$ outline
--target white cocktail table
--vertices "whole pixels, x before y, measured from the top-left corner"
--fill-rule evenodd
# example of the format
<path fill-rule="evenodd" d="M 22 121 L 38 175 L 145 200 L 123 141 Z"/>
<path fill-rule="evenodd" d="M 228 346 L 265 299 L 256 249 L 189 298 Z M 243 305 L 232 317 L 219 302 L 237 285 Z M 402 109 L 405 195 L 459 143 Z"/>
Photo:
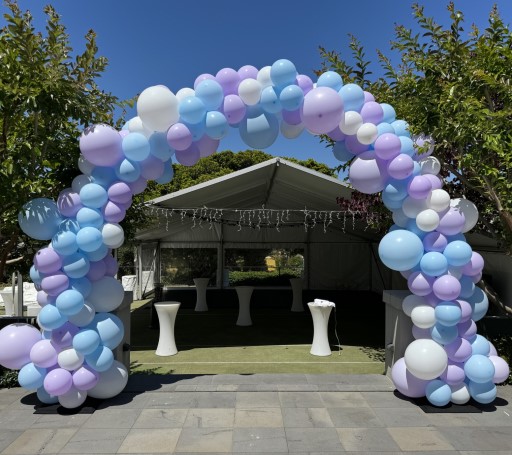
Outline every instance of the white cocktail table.
<path fill-rule="evenodd" d="M 154 305 L 157 312 L 160 326 L 159 341 L 155 354 L 159 356 L 171 356 L 177 354 L 178 352 L 175 341 L 174 333 L 175 319 L 181 302 L 167 301 L 155 303 Z"/>
<path fill-rule="evenodd" d="M 237 286 L 235 288 L 238 296 L 239 306 L 239 313 L 236 325 L 241 326 L 251 326 L 252 322 L 250 314 L 250 303 L 251 297 L 254 287 L 250 286 Z"/>
<path fill-rule="evenodd" d="M 328 339 L 328 325 L 329 317 L 333 307 L 331 306 L 326 306 L 314 305 L 311 301 L 308 305 L 312 316 L 313 321 L 314 333 L 312 345 L 310 352 L 312 355 L 321 356 L 327 356 L 331 355 L 331 351 Z"/>
<path fill-rule="evenodd" d="M 206 296 L 206 292 L 208 284 L 210 279 L 208 278 L 194 278 L 193 280 L 195 284 L 196 288 L 196 300 L 195 311 L 198 312 L 208 311 Z"/>

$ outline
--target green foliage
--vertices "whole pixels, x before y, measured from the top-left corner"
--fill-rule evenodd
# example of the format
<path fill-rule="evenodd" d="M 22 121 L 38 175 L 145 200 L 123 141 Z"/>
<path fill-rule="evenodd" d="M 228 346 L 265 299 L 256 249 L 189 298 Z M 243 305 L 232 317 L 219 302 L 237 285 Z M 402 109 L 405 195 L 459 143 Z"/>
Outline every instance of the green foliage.
<path fill-rule="evenodd" d="M 294 278 L 301 277 L 301 269 L 297 270 L 291 269 L 282 269 L 278 272 L 256 271 L 229 271 L 229 285 L 233 287 L 234 286 L 248 285 L 253 286 L 289 286 L 289 279 Z"/>
<path fill-rule="evenodd" d="M 512 117 L 512 34 L 494 7 L 490 13 L 487 29 L 480 31 L 474 25 L 468 33 L 465 29 L 463 12 L 456 10 L 453 3 L 449 3 L 447 8 L 451 23 L 446 29 L 424 14 L 423 6 L 413 5 L 414 16 L 421 31 L 416 34 L 401 25 L 396 26 L 392 48 L 401 54 L 400 64 L 395 67 L 383 53 L 378 52 L 378 57 L 386 75 L 373 82 L 368 79 L 369 71 L 363 48 L 352 36 L 351 45 L 353 65 L 345 61 L 338 52 L 319 49 L 323 60 L 322 71 L 329 69 L 341 74 L 345 82 L 356 82 L 375 96 L 378 101 L 393 104 L 399 118 L 407 119 L 412 134 L 428 133 L 435 139 L 436 147 L 435 156 L 441 160 L 446 178 L 450 175 L 448 184 L 452 197 L 466 197 L 476 203 L 482 216 L 478 227 L 482 232 L 493 235 L 508 251 L 512 251 L 512 131 L 510 124 Z"/>
<path fill-rule="evenodd" d="M 15 1 L 5 1 L 9 12 L 4 15 L 4 25 L 0 32 L 0 203 L 2 209 L 0 221 L 0 277 L 3 276 L 6 261 L 33 252 L 31 240 L 21 235 L 17 223 L 17 214 L 23 204 L 36 197 L 56 198 L 60 191 L 71 184 L 72 179 L 77 175 L 76 164 L 79 153 L 77 139 L 85 126 L 100 123 L 114 124 L 113 113 L 115 108 L 127 106 L 132 102 L 120 103 L 116 97 L 100 89 L 95 80 L 106 70 L 107 59 L 97 56 L 96 34 L 91 29 L 85 37 L 85 51 L 75 54 L 69 44 L 69 38 L 59 16 L 51 5 L 44 8 L 47 18 L 45 32 L 38 31 L 34 28 L 30 11 L 22 12 Z"/>
<path fill-rule="evenodd" d="M 18 379 L 18 371 L 14 370 L 9 370 L 5 368 L 0 365 L 0 388 L 8 388 L 19 387 Z"/>

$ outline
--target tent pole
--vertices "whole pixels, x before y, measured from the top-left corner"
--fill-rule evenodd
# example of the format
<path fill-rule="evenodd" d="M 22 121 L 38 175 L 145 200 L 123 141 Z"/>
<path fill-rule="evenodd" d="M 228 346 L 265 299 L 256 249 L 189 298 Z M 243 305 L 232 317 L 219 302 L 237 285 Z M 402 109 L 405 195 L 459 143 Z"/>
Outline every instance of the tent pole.
<path fill-rule="evenodd" d="M 220 226 L 220 234 L 217 259 L 217 285 L 220 289 L 224 289 L 224 279 L 223 275 L 224 267 L 224 225 L 221 221 Z"/>

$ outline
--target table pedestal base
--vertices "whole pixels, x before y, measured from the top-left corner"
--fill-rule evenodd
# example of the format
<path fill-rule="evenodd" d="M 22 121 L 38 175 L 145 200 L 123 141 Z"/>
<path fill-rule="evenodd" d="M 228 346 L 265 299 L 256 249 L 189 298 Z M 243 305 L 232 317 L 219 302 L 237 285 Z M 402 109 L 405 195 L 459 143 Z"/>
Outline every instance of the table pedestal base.
<path fill-rule="evenodd" d="M 235 288 L 238 296 L 239 304 L 239 313 L 236 325 L 241 326 L 252 326 L 252 321 L 250 313 L 250 302 L 252 293 L 254 288 L 250 286 L 239 286 Z"/>
<path fill-rule="evenodd" d="M 160 326 L 159 341 L 155 354 L 159 356 L 171 356 L 177 354 L 178 352 L 175 342 L 174 331 L 174 327 L 177 313 L 180 306 L 180 302 L 159 302 L 154 305 L 157 312 Z"/>
<path fill-rule="evenodd" d="M 291 287 L 292 287 L 293 298 L 291 310 L 293 312 L 303 312 L 304 310 L 302 299 L 302 278 L 290 278 Z"/>
<path fill-rule="evenodd" d="M 312 355 L 321 356 L 327 356 L 331 355 L 331 351 L 328 339 L 328 331 L 327 333 L 329 317 L 333 307 L 329 306 L 320 306 L 309 303 L 307 304 L 311 312 L 313 321 L 314 333 L 312 345 L 310 352 Z"/>
<path fill-rule="evenodd" d="M 209 278 L 196 278 L 192 281 L 194 281 L 196 287 L 196 291 L 197 295 L 196 300 L 195 311 L 198 312 L 208 311 L 207 301 L 206 298 L 206 294 L 207 286 L 209 282 Z"/>

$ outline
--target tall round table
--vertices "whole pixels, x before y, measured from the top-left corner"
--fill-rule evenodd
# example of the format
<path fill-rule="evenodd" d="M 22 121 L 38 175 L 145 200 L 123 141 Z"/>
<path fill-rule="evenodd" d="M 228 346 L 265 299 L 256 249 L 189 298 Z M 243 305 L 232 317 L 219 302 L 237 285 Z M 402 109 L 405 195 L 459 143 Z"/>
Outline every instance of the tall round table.
<path fill-rule="evenodd" d="M 239 313 L 236 325 L 241 326 L 251 326 L 252 322 L 250 312 L 250 303 L 251 297 L 254 287 L 250 286 L 237 286 L 235 288 L 238 296 L 239 308 Z"/>
<path fill-rule="evenodd" d="M 198 312 L 208 311 L 206 296 L 206 292 L 208 284 L 210 280 L 209 278 L 194 278 L 193 280 L 196 287 L 196 300 L 195 311 Z"/>
<path fill-rule="evenodd" d="M 311 301 L 308 305 L 312 316 L 313 321 L 314 333 L 312 345 L 310 352 L 312 355 L 321 356 L 327 356 L 331 355 L 331 351 L 328 339 L 328 325 L 329 317 L 333 307 L 331 306 L 326 306 L 314 305 Z"/>
<path fill-rule="evenodd" d="M 291 310 L 293 312 L 303 312 L 304 310 L 302 299 L 302 278 L 291 278 L 289 279 L 292 289 L 293 298 Z"/>
<path fill-rule="evenodd" d="M 171 356 L 177 354 L 178 352 L 175 341 L 174 333 L 175 319 L 181 302 L 169 301 L 155 303 L 154 305 L 157 312 L 160 326 L 159 339 L 158 345 L 155 354 L 159 356 Z"/>

